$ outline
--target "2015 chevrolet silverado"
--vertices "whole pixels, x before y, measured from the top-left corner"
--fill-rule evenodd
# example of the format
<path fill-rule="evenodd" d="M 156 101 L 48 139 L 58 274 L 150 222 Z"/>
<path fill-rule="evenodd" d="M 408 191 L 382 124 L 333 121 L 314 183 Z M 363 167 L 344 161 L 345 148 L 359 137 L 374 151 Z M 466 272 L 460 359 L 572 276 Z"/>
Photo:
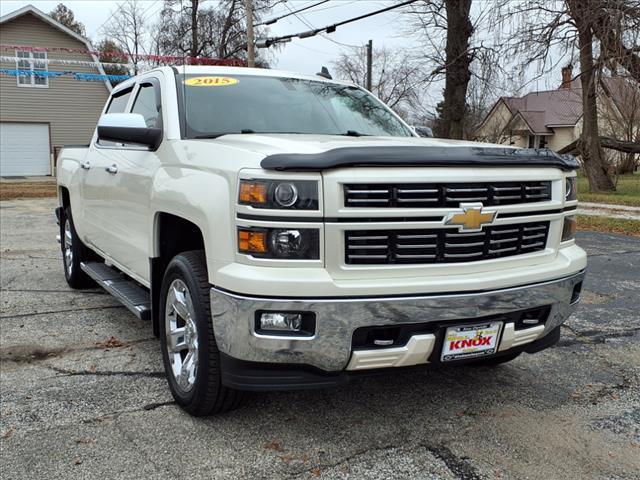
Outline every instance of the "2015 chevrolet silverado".
<path fill-rule="evenodd" d="M 418 137 L 395 113 L 361 87 L 324 78 L 257 69 L 188 66 L 152 70 L 118 85 L 110 96 L 89 146 L 63 148 L 58 160 L 59 218 L 64 273 L 71 288 L 100 284 L 140 318 L 150 320 L 160 343 L 169 385 L 176 402 L 194 416 L 226 411 L 239 403 L 242 391 L 335 386 L 360 373 L 424 364 L 498 364 L 557 343 L 561 326 L 578 303 L 586 264 L 586 253 L 575 244 L 576 161 L 549 151 Z"/>

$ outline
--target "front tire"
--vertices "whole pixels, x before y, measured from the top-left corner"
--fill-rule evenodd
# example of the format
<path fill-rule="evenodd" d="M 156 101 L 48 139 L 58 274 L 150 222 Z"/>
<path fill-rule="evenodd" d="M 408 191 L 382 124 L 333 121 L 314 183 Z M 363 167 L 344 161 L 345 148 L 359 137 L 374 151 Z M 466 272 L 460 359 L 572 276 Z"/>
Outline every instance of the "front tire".
<path fill-rule="evenodd" d="M 91 278 L 82 270 L 80 264 L 89 259 L 90 253 L 88 249 L 79 238 L 75 229 L 70 206 L 64 209 L 60 224 L 61 224 L 61 245 L 65 278 L 69 286 L 74 289 L 81 289 L 91 287 L 95 285 Z"/>
<path fill-rule="evenodd" d="M 161 346 L 165 371 L 171 392 L 176 402 L 186 411 L 195 416 L 203 416 L 226 412 L 238 406 L 242 398 L 242 392 L 230 389 L 221 384 L 220 357 L 214 335 L 209 298 L 209 286 L 204 251 L 192 251 L 181 253 L 172 259 L 164 275 L 161 290 L 159 316 L 161 324 L 160 333 Z"/>

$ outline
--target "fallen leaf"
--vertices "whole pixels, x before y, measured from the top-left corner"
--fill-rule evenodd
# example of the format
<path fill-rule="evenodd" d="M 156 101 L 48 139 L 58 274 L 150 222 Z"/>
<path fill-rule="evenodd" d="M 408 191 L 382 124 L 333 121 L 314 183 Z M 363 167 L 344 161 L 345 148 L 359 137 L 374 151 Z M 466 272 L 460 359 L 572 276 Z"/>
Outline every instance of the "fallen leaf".
<path fill-rule="evenodd" d="M 78 444 L 86 444 L 95 443 L 96 441 L 95 439 L 84 437 L 79 438 L 75 439 L 75 443 Z"/>
<path fill-rule="evenodd" d="M 313 476 L 318 477 L 320 476 L 321 472 L 321 471 L 320 467 L 314 467 L 310 472 Z"/>
<path fill-rule="evenodd" d="M 125 344 L 115 337 L 111 336 L 107 341 L 101 342 L 97 342 L 94 344 L 98 347 L 107 349 L 112 348 L 116 348 L 121 347 Z"/>
<path fill-rule="evenodd" d="M 7 438 L 11 437 L 16 430 L 14 427 L 10 427 L 10 428 L 6 430 L 3 434 L 3 438 Z"/>
<path fill-rule="evenodd" d="M 271 450 L 278 452 L 282 452 L 285 450 L 282 446 L 279 441 L 274 440 L 264 445 L 265 450 L 266 449 Z"/>

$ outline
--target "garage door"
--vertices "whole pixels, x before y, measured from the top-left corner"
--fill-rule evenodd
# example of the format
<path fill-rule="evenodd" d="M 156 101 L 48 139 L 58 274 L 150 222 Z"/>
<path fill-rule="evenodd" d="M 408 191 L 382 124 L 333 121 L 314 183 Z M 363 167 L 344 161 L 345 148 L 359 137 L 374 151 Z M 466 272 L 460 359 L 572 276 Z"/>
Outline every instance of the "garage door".
<path fill-rule="evenodd" d="M 45 124 L 35 124 L 0 122 L 0 176 L 28 176 L 51 175 L 49 137 L 49 126 Z"/>

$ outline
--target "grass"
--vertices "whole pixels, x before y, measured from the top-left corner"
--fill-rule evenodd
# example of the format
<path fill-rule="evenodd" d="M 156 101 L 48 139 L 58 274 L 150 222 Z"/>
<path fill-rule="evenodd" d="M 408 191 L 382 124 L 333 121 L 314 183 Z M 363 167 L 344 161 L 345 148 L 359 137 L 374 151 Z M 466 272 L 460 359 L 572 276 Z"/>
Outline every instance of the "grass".
<path fill-rule="evenodd" d="M 640 221 L 637 220 L 613 218 L 601 216 L 579 215 L 577 217 L 578 230 L 584 230 L 597 231 L 621 234 L 635 236 L 640 236 Z"/>
<path fill-rule="evenodd" d="M 607 193 L 590 193 L 588 190 L 588 183 L 587 178 L 583 175 L 579 173 L 578 182 L 578 200 L 586 202 L 606 203 L 622 205 L 636 206 L 640 206 L 640 173 L 621 176 L 618 179 L 617 187 L 615 192 Z"/>
<path fill-rule="evenodd" d="M 37 182 L 0 182 L 0 200 L 7 200 L 23 198 L 34 198 L 55 197 L 57 193 L 55 181 L 41 181 Z"/>

